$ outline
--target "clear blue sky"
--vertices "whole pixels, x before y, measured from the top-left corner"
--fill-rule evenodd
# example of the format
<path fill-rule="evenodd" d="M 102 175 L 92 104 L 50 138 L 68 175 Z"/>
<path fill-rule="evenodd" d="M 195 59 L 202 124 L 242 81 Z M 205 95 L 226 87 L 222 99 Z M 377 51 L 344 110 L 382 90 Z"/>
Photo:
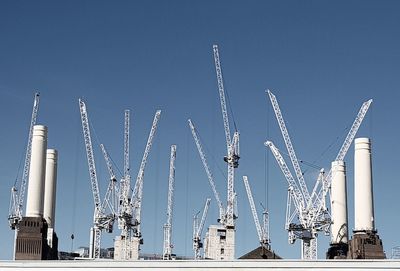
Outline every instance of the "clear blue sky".
<path fill-rule="evenodd" d="M 207 196 L 212 194 L 186 121 L 189 116 L 193 119 L 202 137 L 221 197 L 226 198 L 225 165 L 222 159 L 226 151 L 211 44 L 219 44 L 225 84 L 241 136 L 241 162 L 235 184 L 239 199 L 237 227 L 237 257 L 258 246 L 255 229 L 241 176 L 248 174 L 256 202 L 268 203 L 270 212 L 272 248 L 284 258 L 300 258 L 300 245 L 288 246 L 284 223 L 286 196 L 286 183 L 275 161 L 262 144 L 268 135 L 283 150 L 284 144 L 264 91 L 269 87 L 278 97 L 299 158 L 328 168 L 335 155 L 362 102 L 370 98 L 375 99 L 358 135 L 372 137 L 376 226 L 388 255 L 393 246 L 400 244 L 398 232 L 399 217 L 397 209 L 400 188 L 397 166 L 400 161 L 399 129 L 400 45 L 400 3 L 396 1 L 320 1 L 0 1 L 0 118 L 2 126 L 0 137 L 1 206 L 0 213 L 0 259 L 11 259 L 14 232 L 9 229 L 7 220 L 10 189 L 17 175 L 20 161 L 24 154 L 34 91 L 42 92 L 38 122 L 49 127 L 48 145 L 59 150 L 59 169 L 56 222 L 60 250 L 69 251 L 71 247 L 70 234 L 75 234 L 74 248 L 88 245 L 93 213 L 93 203 L 79 117 L 78 98 L 82 96 L 86 100 L 90 118 L 97 135 L 95 157 L 103 194 L 108 176 L 98 145 L 104 142 L 118 167 L 122 170 L 123 126 L 123 110 L 128 108 L 132 110 L 131 151 L 132 176 L 136 175 L 154 112 L 159 108 L 163 111 L 152 151 L 150 155 L 144 181 L 143 224 L 144 253 L 162 253 L 162 225 L 166 220 L 167 185 L 170 144 L 177 144 L 176 181 L 173 234 L 174 252 L 181 255 L 191 255 L 192 215 L 201 209 Z M 347 154 L 349 202 L 349 225 L 353 228 L 353 145 Z M 323 258 L 330 239 L 322 236 L 319 240 L 319 257 Z M 206 224 L 216 223 L 217 210 L 214 198 Z M 311 189 L 318 170 L 304 168 Z M 103 239 L 104 246 L 112 246 L 112 236 L 108 234 Z M 320 155 L 332 143 L 328 151 Z"/>

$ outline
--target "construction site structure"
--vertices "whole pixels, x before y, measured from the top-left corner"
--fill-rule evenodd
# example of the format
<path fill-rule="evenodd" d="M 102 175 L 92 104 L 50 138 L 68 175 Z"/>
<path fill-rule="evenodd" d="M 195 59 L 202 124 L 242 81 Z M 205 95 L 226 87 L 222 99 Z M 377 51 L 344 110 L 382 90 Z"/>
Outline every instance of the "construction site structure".
<path fill-rule="evenodd" d="M 234 235 L 234 228 L 226 226 L 226 210 L 223 205 L 218 192 L 210 169 L 208 165 L 204 151 L 195 127 L 190 118 L 188 121 L 199 155 L 201 159 L 209 181 L 211 187 L 219 209 L 219 218 L 216 220 L 221 224 L 217 225 L 212 225 L 208 227 L 208 231 L 210 231 L 206 233 L 204 244 L 204 257 L 207 259 L 213 259 L 217 260 L 226 259 L 233 259 L 234 257 Z M 228 244 L 231 249 L 225 249 Z M 229 231 L 229 234 L 226 232 Z M 221 255 L 221 251 L 223 252 Z"/>
<path fill-rule="evenodd" d="M 114 259 L 121 260 L 138 260 L 139 258 L 140 245 L 143 244 L 143 240 L 141 230 L 141 209 L 143 197 L 143 185 L 145 168 L 147 163 L 148 156 L 150 152 L 157 127 L 161 114 L 161 110 L 157 110 L 154 117 L 139 169 L 134 188 L 132 194 L 130 193 L 132 189 L 130 187 L 130 174 L 124 176 L 123 185 L 120 189 L 121 197 L 118 215 L 119 224 L 118 225 L 121 230 L 121 235 L 116 237 L 114 243 L 115 252 Z M 125 146 L 129 146 L 128 145 L 129 136 L 126 136 L 129 130 L 130 129 L 125 128 L 125 142 Z M 127 154 L 127 147 L 125 149 L 124 153 Z M 127 121 L 125 121 L 125 127 L 127 126 Z M 125 160 L 127 159 L 125 154 Z"/>
<path fill-rule="evenodd" d="M 168 188 L 167 211 L 167 221 L 163 227 L 164 236 L 163 249 L 163 260 L 169 260 L 173 259 L 175 255 L 172 254 L 172 247 L 173 249 L 172 240 L 172 228 L 173 206 L 173 196 L 174 192 L 175 174 L 176 147 L 176 145 L 171 145 L 170 162 L 169 173 L 168 184 Z"/>
<path fill-rule="evenodd" d="M 203 248 L 203 243 L 201 237 L 206 218 L 208 211 L 211 199 L 207 197 L 203 210 L 200 222 L 198 216 L 200 212 L 200 211 L 194 215 L 193 222 L 193 241 L 194 259 L 199 260 L 197 259 L 201 259 L 200 249 Z"/>
<path fill-rule="evenodd" d="M 296 239 L 301 239 L 301 255 L 302 259 L 317 259 L 317 240 L 318 232 L 323 232 L 328 235 L 331 222 L 331 216 L 326 205 L 328 193 L 331 189 L 332 175 L 331 171 L 327 174 L 321 169 L 311 194 L 309 192 L 297 157 L 277 100 L 274 94 L 269 90 L 267 90 L 277 120 L 295 173 L 296 179 L 293 176 L 285 161 L 279 151 L 271 141 L 268 141 L 264 144 L 270 148 L 288 183 L 288 193 L 285 228 L 288 232 L 288 237 L 289 243 L 294 243 Z M 343 161 L 346 154 L 373 100 L 369 100 L 363 103 L 336 157 L 335 161 Z M 291 209 L 294 204 L 294 210 Z"/>
<path fill-rule="evenodd" d="M 87 159 L 89 172 L 90 182 L 92 190 L 94 205 L 93 225 L 90 230 L 89 253 L 89 258 L 100 258 L 101 238 L 102 230 L 111 233 L 113 230 L 113 225 L 116 218 L 114 211 L 114 207 L 110 206 L 110 201 L 106 200 L 101 201 L 101 199 L 98 182 L 94 157 L 94 153 L 92 143 L 90 129 L 88 114 L 85 102 L 81 99 L 79 99 L 79 104 L 82 128 Z M 105 195 L 109 194 L 107 191 Z M 111 189 L 109 185 L 109 189 Z"/>
<path fill-rule="evenodd" d="M 380 239 L 375 226 L 375 222 L 373 196 L 372 169 L 371 144 L 371 140 L 368 138 L 357 138 L 355 141 L 354 170 L 354 202 L 355 228 L 353 231 L 353 236 L 349 243 L 348 259 L 385 259 L 386 257 L 383 248 L 382 240 Z"/>
<path fill-rule="evenodd" d="M 205 258 L 216 259 L 232 260 L 235 256 L 235 220 L 237 217 L 236 213 L 235 215 L 236 197 L 234 190 L 234 173 L 239 164 L 239 132 L 237 131 L 235 122 L 233 121 L 235 128 L 235 132 L 231 135 L 224 85 L 219 53 L 217 45 L 213 45 L 213 54 L 216 73 L 222 115 L 224 128 L 227 153 L 223 160 L 227 163 L 227 199 L 226 208 L 223 207 L 218 198 L 217 201 L 220 211 L 219 225 L 213 225 L 209 227 L 206 235 L 205 246 Z M 212 185 L 214 191 L 215 185 Z"/>

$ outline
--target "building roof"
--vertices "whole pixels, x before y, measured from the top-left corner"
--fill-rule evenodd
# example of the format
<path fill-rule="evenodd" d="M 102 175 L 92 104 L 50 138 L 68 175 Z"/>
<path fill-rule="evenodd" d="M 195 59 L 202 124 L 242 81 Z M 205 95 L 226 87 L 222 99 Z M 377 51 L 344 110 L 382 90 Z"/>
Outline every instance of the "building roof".
<path fill-rule="evenodd" d="M 260 246 L 255 249 L 240 257 L 238 258 L 241 259 L 282 259 L 281 257 L 274 252 L 264 247 Z"/>

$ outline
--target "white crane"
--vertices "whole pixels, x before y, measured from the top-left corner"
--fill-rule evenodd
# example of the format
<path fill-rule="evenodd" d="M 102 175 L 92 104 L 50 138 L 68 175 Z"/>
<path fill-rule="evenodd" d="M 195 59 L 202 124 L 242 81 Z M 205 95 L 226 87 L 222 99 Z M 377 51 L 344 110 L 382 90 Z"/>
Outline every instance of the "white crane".
<path fill-rule="evenodd" d="M 131 231 L 132 223 L 132 215 L 131 198 L 129 197 L 130 191 L 130 184 L 131 180 L 130 173 L 130 162 L 129 157 L 130 151 L 129 147 L 130 133 L 130 110 L 124 110 L 124 148 L 123 146 L 124 161 L 123 159 L 124 167 L 123 178 L 121 179 L 119 191 L 119 198 L 118 221 L 118 226 L 122 231 L 121 236 L 123 236 L 122 253 L 124 259 L 128 259 L 130 248 Z"/>
<path fill-rule="evenodd" d="M 92 146 L 88 116 L 86 106 L 83 100 L 79 99 L 79 103 L 82 126 L 89 171 L 91 185 L 92 189 L 94 204 L 94 211 L 93 226 L 91 229 L 91 234 L 89 252 L 89 258 L 100 258 L 100 253 L 101 231 L 105 229 L 108 232 L 112 231 L 112 225 L 114 222 L 115 217 L 112 213 L 108 215 L 105 214 L 105 204 L 101 203 L 94 158 L 93 148 Z"/>
<path fill-rule="evenodd" d="M 305 205 L 304 199 L 302 193 L 285 161 L 279 151 L 276 147 L 271 141 L 268 141 L 264 144 L 269 147 L 282 171 L 288 183 L 288 194 L 286 216 L 285 229 L 289 231 L 289 242 L 294 243 L 295 239 L 303 239 L 308 238 L 309 240 L 310 235 L 307 231 L 307 213 L 303 210 L 305 210 Z M 291 205 L 292 201 L 295 207 L 295 211 L 292 213 L 291 209 Z M 299 219 L 299 223 L 295 224 L 295 218 Z M 294 233 L 296 233 L 296 238 L 295 237 Z"/>
<path fill-rule="evenodd" d="M 134 218 L 138 223 L 138 236 L 141 236 L 140 231 L 141 212 L 141 208 L 143 192 L 143 184 L 144 172 L 147 161 L 148 156 L 150 151 L 155 134 L 157 127 L 157 125 L 161 115 L 161 110 L 157 110 L 155 114 L 150 132 L 144 153 L 138 173 L 133 193 L 133 197 L 135 201 L 134 208 L 135 214 Z"/>
<path fill-rule="evenodd" d="M 248 177 L 247 176 L 243 176 L 243 180 L 246 190 L 253 217 L 255 224 L 260 243 L 263 248 L 270 249 L 269 227 L 269 219 L 268 212 L 264 207 L 263 216 L 263 227 L 261 227 L 261 225 L 259 221 L 251 189 L 248 181 Z"/>
<path fill-rule="evenodd" d="M 119 226 L 121 230 L 121 237 L 124 241 L 122 245 L 122 258 L 126 260 L 130 259 L 132 254 L 131 253 L 134 248 L 137 254 L 140 248 L 139 245 L 143 243 L 140 227 L 141 219 L 141 208 L 143 193 L 143 186 L 144 172 L 148 156 L 150 152 L 155 133 L 157 129 L 157 125 L 161 115 L 161 110 L 157 110 L 155 114 L 150 132 L 144 152 L 141 162 L 133 192 L 129 198 L 130 187 L 128 179 L 130 179 L 129 170 L 129 163 L 126 162 L 129 158 L 127 148 L 129 137 L 127 131 L 130 129 L 127 129 L 127 116 L 125 119 L 125 152 L 125 163 L 124 169 L 125 173 L 123 185 L 120 193 L 124 193 L 121 197 L 122 201 L 120 206 L 119 219 Z M 138 240 L 138 247 L 132 248 L 131 246 L 133 237 Z"/>
<path fill-rule="evenodd" d="M 190 119 L 188 121 L 197 149 L 207 175 L 209 183 L 211 187 L 219 209 L 219 217 L 218 222 L 224 225 L 226 224 L 226 219 L 225 211 L 214 181 L 213 176 L 207 162 L 206 157 L 204 152 L 199 138 L 197 134 L 196 129 L 194 125 Z"/>
<path fill-rule="evenodd" d="M 28 180 L 29 174 L 29 170 L 31 159 L 32 140 L 33 134 L 33 128 L 36 123 L 39 105 L 39 93 L 34 93 L 34 100 L 31 118 L 28 139 L 25 156 L 23 172 L 21 180 L 20 189 L 17 189 L 17 178 L 15 181 L 14 185 L 11 190 L 11 194 L 9 212 L 8 218 L 9 224 L 11 229 L 15 230 L 22 218 L 23 214 L 23 207 L 25 198 L 25 194 L 26 186 Z"/>
<path fill-rule="evenodd" d="M 163 255 L 163 260 L 172 260 L 172 247 L 173 247 L 171 242 L 172 228 L 173 205 L 173 197 L 175 177 L 175 171 L 176 149 L 176 145 L 171 145 L 170 162 L 169 172 L 168 187 L 167 213 L 167 221 L 164 225 L 163 229 L 164 229 Z"/>
<path fill-rule="evenodd" d="M 226 226 L 228 228 L 234 228 L 234 219 L 236 218 L 234 212 L 234 204 L 235 199 L 234 188 L 234 169 L 238 167 L 239 163 L 238 162 L 240 157 L 239 154 L 239 132 L 235 131 L 231 140 L 231 131 L 230 133 L 228 114 L 226 106 L 225 92 L 224 88 L 221 65 L 220 62 L 218 47 L 217 45 L 213 45 L 213 52 L 219 93 L 222 113 L 224 126 L 225 135 L 227 150 L 227 156 L 224 157 L 224 161 L 228 163 L 227 198 L 227 205 L 225 214 Z"/>
<path fill-rule="evenodd" d="M 294 178 L 279 151 L 271 141 L 268 141 L 264 144 L 269 147 L 282 171 L 289 185 L 286 216 L 286 228 L 289 234 L 289 242 L 292 243 L 297 239 L 302 239 L 302 259 L 317 259 L 317 244 L 316 239 L 318 231 L 323 231 L 328 234 L 330 223 L 330 215 L 326 207 L 326 195 L 330 188 L 331 176 L 330 172 L 326 177 L 322 168 L 311 195 L 309 193 L 302 173 L 281 112 L 276 98 L 269 89 L 267 92 L 269 96 L 288 152 L 297 178 L 297 183 Z M 335 160 L 343 160 L 367 111 L 372 101 L 371 99 L 363 104 Z M 295 211 L 291 211 L 292 201 L 295 207 Z M 297 217 L 298 222 L 294 222 Z"/>
<path fill-rule="evenodd" d="M 201 236 L 202 232 L 205 222 L 209 207 L 211 199 L 207 197 L 204 207 L 202 215 L 200 222 L 199 223 L 198 216 L 199 212 L 194 216 L 193 227 L 193 241 L 194 259 L 201 259 L 200 250 L 203 246 L 203 244 L 201 240 Z"/>
<path fill-rule="evenodd" d="M 122 213 L 127 209 L 130 203 L 129 192 L 130 194 L 130 184 L 131 180 L 130 171 L 130 158 L 129 160 L 130 150 L 129 146 L 130 140 L 130 110 L 125 110 L 124 113 L 124 159 L 123 178 L 121 181 L 120 191 L 121 191 L 120 195 Z"/>

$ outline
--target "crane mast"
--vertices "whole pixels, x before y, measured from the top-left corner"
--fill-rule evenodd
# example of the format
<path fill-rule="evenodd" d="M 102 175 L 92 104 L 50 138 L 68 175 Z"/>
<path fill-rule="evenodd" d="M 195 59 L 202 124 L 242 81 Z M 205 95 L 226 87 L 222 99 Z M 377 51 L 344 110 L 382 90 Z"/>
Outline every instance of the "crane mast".
<path fill-rule="evenodd" d="M 197 149 L 207 175 L 209 183 L 211 187 L 219 209 L 219 217 L 218 221 L 222 224 L 226 223 L 225 217 L 225 213 L 223 205 L 218 192 L 216 188 L 213 176 L 207 162 L 206 157 L 204 152 L 199 138 L 197 134 L 196 129 L 194 125 L 190 119 L 188 121 Z"/>
<path fill-rule="evenodd" d="M 226 226 L 234 229 L 234 221 L 235 217 L 234 212 L 234 203 L 235 199 L 234 190 L 234 169 L 238 167 L 239 155 L 239 134 L 236 130 L 233 136 L 233 140 L 231 140 L 231 136 L 229 124 L 228 114 L 226 106 L 225 92 L 220 61 L 219 53 L 217 45 L 213 45 L 213 51 L 215 67 L 216 71 L 219 94 L 220 100 L 223 119 L 226 143 L 227 149 L 227 156 L 223 158 L 228 165 L 227 195 L 226 219 Z"/>
<path fill-rule="evenodd" d="M 248 177 L 247 176 L 243 176 L 243 180 L 247 194 L 252 213 L 260 243 L 262 247 L 269 249 L 270 249 L 269 230 L 268 212 L 264 209 L 263 216 L 263 227 L 261 227 L 261 225 L 259 221 L 251 189 L 248 181 Z"/>
<path fill-rule="evenodd" d="M 130 111 L 125 109 L 124 116 L 124 169 L 123 178 L 120 185 L 120 214 L 123 215 L 129 213 L 129 217 L 131 218 L 132 214 L 128 211 L 130 202 L 129 194 L 130 192 L 130 183 L 131 179 L 130 174 L 129 146 L 130 134 Z M 123 220 L 120 219 L 119 222 L 121 224 Z"/>
<path fill-rule="evenodd" d="M 201 259 L 200 250 L 203 246 L 203 244 L 201 241 L 201 236 L 202 232 L 205 222 L 209 207 L 211 199 L 207 198 L 204 206 L 202 216 L 200 222 L 198 220 L 198 213 L 194 216 L 193 229 L 193 243 L 194 255 L 194 259 Z"/>
<path fill-rule="evenodd" d="M 10 228 L 14 230 L 18 225 L 22 218 L 23 214 L 23 207 L 25 195 L 26 185 L 28 180 L 29 174 L 29 170 L 31 159 L 31 155 L 33 132 L 33 128 L 36 123 L 39 106 L 39 98 L 40 94 L 35 92 L 34 97 L 34 101 L 33 105 L 29 131 L 28 139 L 25 156 L 23 172 L 21 180 L 20 188 L 18 194 L 18 190 L 16 186 L 17 179 L 11 190 L 11 195 L 9 213 L 8 219 Z"/>
<path fill-rule="evenodd" d="M 124 169 L 123 178 L 120 185 L 120 195 L 121 209 L 120 213 L 123 214 L 129 213 L 130 219 L 132 215 L 131 212 L 128 212 L 130 201 L 129 195 L 130 191 L 130 184 L 131 180 L 130 171 L 129 148 L 130 132 L 130 110 L 125 110 L 124 115 Z M 119 224 L 120 222 L 124 220 L 120 220 Z"/>
<path fill-rule="evenodd" d="M 167 213 L 167 221 L 164 225 L 164 234 L 163 259 L 168 260 L 172 259 L 172 245 L 171 241 L 172 227 L 173 204 L 174 180 L 175 182 L 175 171 L 176 149 L 176 145 L 171 146 L 170 162 L 169 173 L 168 186 L 168 190 Z"/>

